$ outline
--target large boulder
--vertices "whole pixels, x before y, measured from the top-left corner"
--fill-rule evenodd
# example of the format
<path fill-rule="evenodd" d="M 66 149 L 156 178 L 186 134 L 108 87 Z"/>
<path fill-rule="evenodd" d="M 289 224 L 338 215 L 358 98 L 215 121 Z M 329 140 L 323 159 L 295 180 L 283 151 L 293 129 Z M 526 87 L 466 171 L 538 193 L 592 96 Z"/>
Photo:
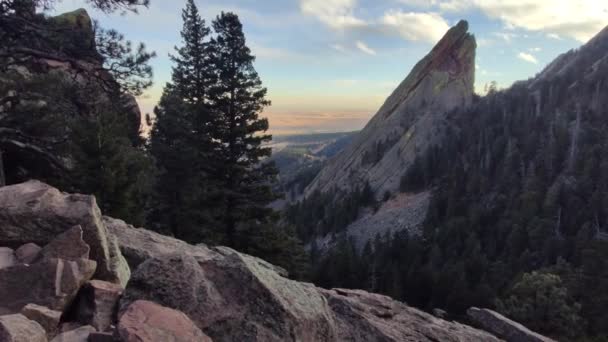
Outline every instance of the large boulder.
<path fill-rule="evenodd" d="M 23 264 L 0 270 L 0 314 L 17 313 L 25 306 L 31 303 L 47 307 L 53 310 L 63 311 L 73 300 L 81 286 L 93 276 L 96 265 L 95 261 L 82 259 L 73 261 L 53 258 L 43 260 L 32 265 Z"/>
<path fill-rule="evenodd" d="M 359 290 L 351 290 L 341 289 L 325 290 L 319 289 L 325 297 L 335 317 L 337 341 L 423 341 L 427 342 L 440 341 L 445 342 L 478 341 L 491 342 L 500 340 L 485 332 L 457 323 L 443 320 L 382 295 L 374 294 Z"/>
<path fill-rule="evenodd" d="M 252 258 L 236 253 L 224 257 L 200 262 L 191 256 L 180 254 L 149 259 L 138 267 L 133 274 L 121 303 L 122 311 L 131 303 L 140 299 L 148 300 L 185 312 L 206 333 L 215 341 L 282 341 L 291 340 L 294 336 L 303 341 L 334 341 L 331 314 L 324 298 L 312 284 L 295 282 L 282 277 L 272 270 L 262 267 Z"/>
<path fill-rule="evenodd" d="M 42 326 L 36 322 L 28 319 L 28 318 L 20 314 L 0 316 L 0 341 L 5 342 L 47 342 L 47 338 L 46 333 Z"/>
<path fill-rule="evenodd" d="M 82 227 L 84 240 L 90 247 L 90 257 L 98 263 L 95 278 L 125 285 L 130 275 L 130 270 L 126 261 L 122 256 L 115 238 L 109 235 L 102 221 L 102 217 L 94 196 L 75 194 L 67 194 L 39 181 L 30 181 L 23 183 L 0 188 L 0 245 L 16 247 L 26 243 L 35 243 L 39 245 L 45 245 L 52 241 L 55 237 L 77 225 Z"/>
<path fill-rule="evenodd" d="M 471 320 L 483 329 L 492 333 L 510 342 L 555 342 L 554 340 L 536 333 L 530 330 L 521 324 L 511 320 L 504 316 L 498 313 L 488 309 L 482 309 L 473 307 L 467 310 L 467 314 Z"/>
<path fill-rule="evenodd" d="M 161 306 L 155 303 L 148 301 L 138 300 L 129 305 L 125 312 L 121 316 L 118 327 L 118 333 L 123 342 L 155 342 L 159 341 L 170 342 L 212 342 L 212 340 L 207 336 L 182 312 Z"/>
<path fill-rule="evenodd" d="M 388 297 L 360 291 L 320 289 L 311 284 L 293 281 L 282 277 L 273 270 L 262 266 L 255 258 L 235 252 L 230 253 L 226 251 L 222 256 L 200 261 L 191 256 L 180 254 L 148 259 L 135 270 L 121 302 L 122 311 L 138 299 L 148 300 L 185 312 L 208 335 L 216 341 L 409 341 L 500 341 L 495 337 L 482 331 L 460 324 L 446 321 L 407 306 Z"/>

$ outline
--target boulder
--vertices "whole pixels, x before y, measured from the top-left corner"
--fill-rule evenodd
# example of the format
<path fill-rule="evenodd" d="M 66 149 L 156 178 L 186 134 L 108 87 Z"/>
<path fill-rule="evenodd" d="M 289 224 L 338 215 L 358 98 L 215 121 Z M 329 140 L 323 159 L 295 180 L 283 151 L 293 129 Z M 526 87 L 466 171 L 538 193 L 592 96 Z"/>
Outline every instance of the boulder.
<path fill-rule="evenodd" d="M 91 326 L 83 326 L 75 329 L 64 332 L 58 335 L 50 341 L 52 342 L 88 342 L 89 335 L 97 330 Z"/>
<path fill-rule="evenodd" d="M 130 304 L 126 310 L 121 316 L 118 327 L 118 333 L 121 339 L 125 342 L 155 342 L 159 341 L 174 342 L 211 342 L 212 340 L 207 336 L 182 312 L 161 306 L 155 303 L 148 301 L 139 300 Z"/>
<path fill-rule="evenodd" d="M 2 187 L 0 193 L 0 245 L 15 246 L 31 242 L 41 245 L 45 245 L 51 242 L 55 237 L 76 225 L 81 225 L 83 232 L 83 240 L 90 246 L 90 257 L 98 263 L 95 278 L 125 285 L 129 278 L 130 272 L 128 265 L 122 256 L 115 238 L 109 236 L 101 218 L 101 214 L 94 196 L 62 193 L 57 189 L 38 181 L 29 181 L 24 183 Z"/>
<path fill-rule="evenodd" d="M 13 266 L 17 263 L 13 249 L 6 247 L 0 247 L 0 269 L 7 268 Z"/>
<path fill-rule="evenodd" d="M 39 256 L 39 254 L 42 248 L 34 243 L 26 243 L 18 248 L 15 252 L 16 257 L 18 262 L 26 264 L 30 264 L 34 262 Z"/>
<path fill-rule="evenodd" d="M 95 261 L 82 259 L 71 261 L 52 258 L 54 259 L 46 259 L 31 265 L 24 264 L 0 270 L 0 313 L 19 313 L 23 307 L 30 303 L 45 306 L 52 310 L 63 311 L 73 300 L 81 286 L 93 276 L 96 265 Z"/>
<path fill-rule="evenodd" d="M 89 259 L 89 253 L 90 249 L 83 239 L 83 232 L 81 226 L 75 226 L 70 229 L 60 234 L 57 238 L 53 239 L 50 243 L 43 247 L 40 254 L 44 258 L 57 258 L 67 260 Z"/>
<path fill-rule="evenodd" d="M 47 338 L 46 333 L 42 326 L 36 322 L 31 320 L 20 314 L 0 316 L 0 341 L 5 342 L 47 342 Z"/>
<path fill-rule="evenodd" d="M 487 333 L 462 324 L 443 320 L 394 300 L 389 297 L 358 290 L 335 289 L 331 290 L 318 289 L 326 298 L 335 319 L 336 341 L 410 341 L 431 342 L 440 341 L 445 342 L 478 341 L 488 342 L 501 340 Z"/>
<path fill-rule="evenodd" d="M 96 328 L 97 331 L 104 332 L 109 328 L 115 320 L 118 307 L 118 303 L 124 289 L 116 284 L 98 280 L 91 280 L 83 286 L 78 296 L 75 308 L 74 318 L 83 324 L 88 324 Z"/>
<path fill-rule="evenodd" d="M 136 228 L 128 224 L 121 220 L 103 216 L 103 221 L 109 232 L 116 237 L 122 253 L 132 269 L 136 269 L 139 265 L 149 258 L 160 257 L 173 254 L 177 252 L 191 256 L 199 261 L 204 261 L 214 259 L 221 258 L 225 255 L 234 253 L 235 251 L 227 247 L 215 247 L 211 248 L 203 244 L 191 245 L 181 240 L 166 236 L 141 228 Z M 259 263 L 261 267 L 267 268 L 273 270 L 283 276 L 287 276 L 287 271 L 281 267 L 273 265 L 262 259 L 250 256 L 254 260 Z"/>
<path fill-rule="evenodd" d="M 235 252 L 229 255 L 208 260 L 197 260 L 190 255 L 178 254 L 149 259 L 140 265 L 134 272 L 121 301 L 121 312 L 136 300 L 149 300 L 186 313 L 208 335 L 215 341 L 279 341 L 292 340 L 295 335 L 302 341 L 335 341 L 332 325 L 332 317 L 325 299 L 312 284 L 296 282 L 282 277 L 271 269 L 262 266 L 254 258 Z"/>
<path fill-rule="evenodd" d="M 511 320 L 504 316 L 498 313 L 488 309 L 483 309 L 472 307 L 467 310 L 467 314 L 471 320 L 483 329 L 492 333 L 510 342 L 555 342 L 554 340 L 536 333 L 530 330 L 521 324 Z"/>
<path fill-rule="evenodd" d="M 58 311 L 52 310 L 46 307 L 33 304 L 28 304 L 21 310 L 21 314 L 29 319 L 34 321 L 38 323 L 43 327 L 46 332 L 48 337 L 51 338 L 55 336 L 58 330 L 61 318 L 62 312 Z"/>

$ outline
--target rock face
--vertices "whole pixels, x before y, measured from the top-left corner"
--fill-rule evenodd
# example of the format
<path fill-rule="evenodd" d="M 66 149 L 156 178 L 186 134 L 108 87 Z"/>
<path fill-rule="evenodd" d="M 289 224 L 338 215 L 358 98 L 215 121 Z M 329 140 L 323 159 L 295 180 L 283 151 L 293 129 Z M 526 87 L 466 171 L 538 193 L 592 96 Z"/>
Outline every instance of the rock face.
<path fill-rule="evenodd" d="M 65 332 L 61 333 L 51 340 L 51 342 L 87 342 L 90 334 L 96 331 L 94 327 L 88 326 L 84 326 Z"/>
<path fill-rule="evenodd" d="M 177 342 L 212 342 L 212 340 L 201 331 L 184 313 L 147 301 L 140 300 L 131 304 L 120 318 L 118 329 L 119 335 L 124 342 L 154 342 L 158 341 Z"/>
<path fill-rule="evenodd" d="M 82 227 L 84 240 L 90 247 L 90 257 L 98 262 L 95 278 L 125 285 L 130 275 L 130 270 L 118 248 L 115 238 L 109 234 L 103 224 L 100 211 L 93 196 L 74 194 L 66 194 L 46 184 L 36 181 L 31 181 L 23 183 L 0 188 L 0 246 L 19 245 L 32 242 L 40 245 L 44 245 L 50 242 L 58 235 L 77 225 Z"/>
<path fill-rule="evenodd" d="M 556 342 L 551 339 L 536 333 L 530 330 L 524 326 L 505 317 L 494 311 L 486 309 L 471 308 L 467 311 L 467 315 L 477 324 L 482 328 L 510 342 Z"/>
<path fill-rule="evenodd" d="M 472 100 L 474 88 L 475 55 L 476 43 L 474 37 L 467 32 L 468 22 L 462 21 L 449 30 L 428 55 L 418 62 L 409 75 L 388 98 L 378 112 L 358 135 L 351 144 L 329 162 L 305 191 L 306 197 L 316 191 L 325 192 L 338 190 L 348 193 L 361 188 L 367 181 L 379 199 L 386 192 L 395 193 L 399 187 L 401 177 L 412 164 L 418 154 L 422 154 L 432 146 L 441 144 L 447 126 L 446 119 L 447 112 L 455 108 L 468 106 Z"/>
<path fill-rule="evenodd" d="M 47 342 L 46 334 L 42 326 L 20 314 L 0 316 L 0 341 L 5 342 Z"/>

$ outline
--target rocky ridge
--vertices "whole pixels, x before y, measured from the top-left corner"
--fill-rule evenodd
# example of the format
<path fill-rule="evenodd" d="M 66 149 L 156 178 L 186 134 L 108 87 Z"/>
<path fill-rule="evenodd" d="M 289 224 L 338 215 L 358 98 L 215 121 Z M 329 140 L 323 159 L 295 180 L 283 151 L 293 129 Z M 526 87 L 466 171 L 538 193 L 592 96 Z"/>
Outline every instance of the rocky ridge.
<path fill-rule="evenodd" d="M 31 263 L 23 263 L 6 247 L 1 260 L 0 281 L 0 341 L 22 341 L 25 335 L 31 341 L 218 341 L 500 341 L 494 335 L 465 325 L 440 319 L 387 297 L 362 291 L 341 289 L 325 290 L 308 283 L 293 281 L 281 275 L 285 271 L 262 260 L 224 247 L 192 246 L 178 240 L 128 225 L 122 221 L 102 216 L 92 196 L 66 194 L 37 180 L 0 188 L 0 246 L 15 246 L 28 240 L 46 245 L 39 249 L 26 245 L 33 255 L 27 255 Z M 124 278 L 107 276 L 105 281 L 97 279 L 113 272 L 98 273 L 98 265 L 110 265 L 103 254 L 88 252 L 86 247 L 105 245 L 102 241 L 115 241 L 120 250 L 113 250 L 119 260 L 126 260 L 122 268 L 133 270 L 125 288 Z M 33 286 L 23 291 L 25 283 Z"/>
<path fill-rule="evenodd" d="M 394 193 L 398 191 L 401 177 L 412 164 L 418 154 L 423 154 L 431 147 L 441 143 L 447 125 L 446 118 L 447 112 L 458 107 L 466 107 L 472 102 L 474 86 L 475 56 L 476 43 L 474 36 L 468 33 L 468 22 L 460 21 L 456 26 L 452 27 L 436 45 L 429 54 L 419 61 L 406 78 L 388 98 L 376 114 L 348 147 L 332 159 L 307 188 L 305 192 L 306 198 L 316 191 L 324 193 L 332 191 L 353 192 L 367 182 L 379 199 L 387 192 Z"/>

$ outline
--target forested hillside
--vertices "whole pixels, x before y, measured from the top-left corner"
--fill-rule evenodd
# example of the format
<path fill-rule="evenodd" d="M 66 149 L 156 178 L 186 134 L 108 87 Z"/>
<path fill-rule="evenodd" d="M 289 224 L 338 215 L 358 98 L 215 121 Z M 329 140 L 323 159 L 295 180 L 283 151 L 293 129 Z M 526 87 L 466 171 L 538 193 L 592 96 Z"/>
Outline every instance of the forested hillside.
<path fill-rule="evenodd" d="M 589 336 L 600 338 L 608 333 L 608 316 L 605 311 L 608 300 L 608 178 L 608 79 L 608 29 L 580 49 L 562 55 L 534 79 L 517 83 L 503 92 L 492 89 L 487 96 L 477 98 L 470 108 L 449 113 L 450 130 L 443 144 L 418 157 L 413 168 L 402 177 L 401 190 L 409 193 L 433 188 L 433 198 L 422 236 L 410 236 L 406 233 L 393 236 L 380 236 L 359 255 L 344 238 L 334 250 L 317 262 L 316 281 L 323 286 L 361 287 L 373 291 L 379 291 L 427 309 L 443 308 L 455 315 L 461 315 L 468 306 L 491 306 L 540 332 L 566 340 Z"/>

